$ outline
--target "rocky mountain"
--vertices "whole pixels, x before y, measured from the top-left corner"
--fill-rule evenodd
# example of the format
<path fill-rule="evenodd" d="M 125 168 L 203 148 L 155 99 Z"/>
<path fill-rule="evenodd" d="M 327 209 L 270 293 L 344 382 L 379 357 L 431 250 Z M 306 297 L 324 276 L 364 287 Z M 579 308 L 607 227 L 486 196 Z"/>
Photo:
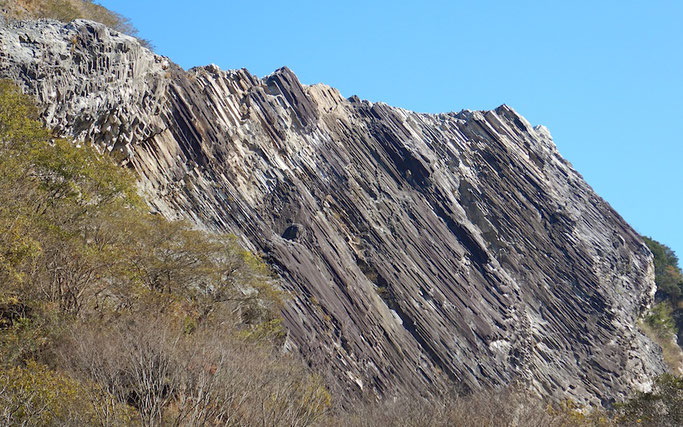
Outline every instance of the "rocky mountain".
<path fill-rule="evenodd" d="M 511 108 L 430 115 L 341 96 L 337 90 L 321 84 L 305 86 L 285 67 L 261 79 L 244 70 L 223 71 L 213 65 L 186 70 L 142 47 L 137 40 L 89 21 L 5 22 L 0 29 L 0 77 L 13 79 L 40 102 L 42 119 L 60 134 L 93 141 L 139 173 L 141 188 L 153 209 L 168 218 L 187 218 L 203 228 L 233 232 L 269 262 L 291 294 L 283 313 L 289 335 L 286 345 L 343 387 L 348 395 L 428 394 L 456 384 L 464 390 L 521 382 L 539 394 L 596 402 L 647 387 L 664 368 L 659 349 L 637 330 L 636 319 L 652 300 L 655 291 L 652 256 L 636 232 L 594 191 L 558 152 L 547 129 L 532 126 Z"/>

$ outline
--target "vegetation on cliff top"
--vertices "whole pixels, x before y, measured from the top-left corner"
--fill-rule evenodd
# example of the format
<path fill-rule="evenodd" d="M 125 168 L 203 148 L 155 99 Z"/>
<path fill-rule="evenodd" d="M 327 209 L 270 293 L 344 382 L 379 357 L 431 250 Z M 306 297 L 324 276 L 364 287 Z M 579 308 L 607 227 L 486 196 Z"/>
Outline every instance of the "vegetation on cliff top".
<path fill-rule="evenodd" d="M 54 19 L 64 22 L 68 22 L 78 19 L 85 19 L 101 23 L 117 31 L 133 36 L 137 36 L 138 31 L 127 18 L 100 5 L 92 0 L 0 0 L 0 12 L 11 19 Z M 148 40 L 139 39 L 147 47 L 152 47 Z"/>

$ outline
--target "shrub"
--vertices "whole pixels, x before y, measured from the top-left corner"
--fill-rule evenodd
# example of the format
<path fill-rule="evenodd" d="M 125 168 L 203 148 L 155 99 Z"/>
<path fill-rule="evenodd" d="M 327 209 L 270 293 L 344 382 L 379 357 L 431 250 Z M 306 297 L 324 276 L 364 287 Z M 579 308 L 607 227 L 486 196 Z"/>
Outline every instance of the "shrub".
<path fill-rule="evenodd" d="M 285 336 L 279 313 L 283 294 L 277 288 L 271 272 L 259 257 L 240 247 L 237 237 L 195 230 L 188 223 L 168 221 L 148 213 L 137 194 L 134 177 L 90 146 L 52 137 L 35 119 L 35 110 L 29 100 L 9 82 L 0 82 L 0 275 L 0 412 L 5 417 L 0 423 L 106 425 L 127 423 L 189 425 L 203 424 L 308 425 L 322 417 L 332 401 L 320 378 L 307 370 L 298 358 L 281 354 L 280 347 Z"/>
<path fill-rule="evenodd" d="M 86 323 L 73 329 L 71 340 L 63 346 L 62 361 L 81 379 L 99 384 L 120 402 L 128 402 L 137 409 L 143 425 L 171 424 L 196 425 L 240 424 L 253 425 L 309 425 L 324 415 L 330 405 L 330 397 L 319 378 L 307 372 L 296 359 L 277 354 L 275 347 L 267 345 L 256 345 L 243 339 L 226 325 L 201 323 L 192 333 L 187 333 L 183 322 L 161 313 L 155 314 L 147 312 L 123 317 L 95 329 Z"/>
<path fill-rule="evenodd" d="M 103 424 L 104 420 L 111 424 L 128 424 L 131 420 L 131 412 L 125 405 L 106 403 L 107 409 L 100 407 L 104 402 L 94 400 L 89 390 L 78 382 L 31 361 L 24 367 L 16 367 L 6 370 L 0 370 L 0 422 L 4 425 L 85 425 Z M 108 418 L 104 419 L 100 415 L 104 412 L 108 412 Z"/>
<path fill-rule="evenodd" d="M 668 301 L 664 301 L 653 306 L 653 308 L 649 311 L 644 320 L 646 323 L 658 337 L 671 339 L 675 337 L 677 330 L 675 322 L 672 316 L 673 312 L 671 305 Z"/>
<path fill-rule="evenodd" d="M 664 374 L 656 379 L 653 390 L 646 393 L 640 392 L 626 402 L 616 406 L 618 416 L 617 420 L 620 424 L 635 425 L 664 426 L 678 426 L 683 425 L 683 378 L 674 376 L 670 374 Z"/>

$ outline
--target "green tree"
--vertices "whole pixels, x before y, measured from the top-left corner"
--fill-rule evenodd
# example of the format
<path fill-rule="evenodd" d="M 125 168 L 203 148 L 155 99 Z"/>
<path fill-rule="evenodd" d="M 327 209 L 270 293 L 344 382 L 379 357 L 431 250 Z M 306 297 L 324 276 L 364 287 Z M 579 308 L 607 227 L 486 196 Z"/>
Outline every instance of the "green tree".
<path fill-rule="evenodd" d="M 663 297 L 670 299 L 675 303 L 683 294 L 683 277 L 680 269 L 678 265 L 678 258 L 671 248 L 648 237 L 642 237 L 654 256 L 655 274 L 655 278 L 658 292 Z"/>

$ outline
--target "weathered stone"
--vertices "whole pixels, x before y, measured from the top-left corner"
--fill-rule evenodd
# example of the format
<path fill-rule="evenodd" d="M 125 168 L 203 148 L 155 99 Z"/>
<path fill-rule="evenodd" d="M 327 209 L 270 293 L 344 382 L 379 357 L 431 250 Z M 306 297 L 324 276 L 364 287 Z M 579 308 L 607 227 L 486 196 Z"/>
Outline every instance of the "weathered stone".
<path fill-rule="evenodd" d="M 187 71 L 140 46 L 136 40 L 83 20 L 67 24 L 44 21 L 7 24 L 0 31 L 0 76 L 14 79 L 40 102 L 44 121 L 61 133 L 125 153 L 127 165 L 135 169 L 152 208 L 170 218 L 186 217 L 202 227 L 235 233 L 273 266 L 292 295 L 283 313 L 290 335 L 288 348 L 297 348 L 312 365 L 340 381 L 347 393 L 433 392 L 454 380 L 467 390 L 521 381 L 540 394 L 596 401 L 646 387 L 663 368 L 659 349 L 636 330 L 636 317 L 652 300 L 654 289 L 652 257 L 640 238 L 558 153 L 547 129 L 532 126 L 507 105 L 494 110 L 428 115 L 342 96 L 326 85 L 303 86 L 287 67 L 259 80 L 244 70 L 222 71 L 213 65 Z"/>

